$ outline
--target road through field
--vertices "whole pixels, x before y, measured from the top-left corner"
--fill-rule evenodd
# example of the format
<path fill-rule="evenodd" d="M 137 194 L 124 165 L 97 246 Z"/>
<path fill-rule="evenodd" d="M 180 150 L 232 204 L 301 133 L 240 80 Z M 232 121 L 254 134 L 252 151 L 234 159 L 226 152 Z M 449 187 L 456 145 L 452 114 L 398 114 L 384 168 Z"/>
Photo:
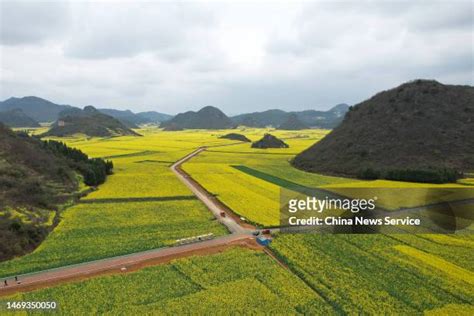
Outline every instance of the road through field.
<path fill-rule="evenodd" d="M 73 265 L 27 274 L 18 276 L 18 283 L 13 276 L 6 279 L 2 279 L 0 285 L 0 296 L 7 295 L 15 292 L 28 290 L 50 286 L 56 283 L 88 277 L 105 273 L 118 272 L 124 272 L 137 266 L 146 266 L 146 263 L 161 263 L 185 256 L 203 253 L 214 248 L 220 249 L 253 239 L 251 234 L 232 234 L 229 235 L 205 241 L 178 246 L 162 248 L 109 258 Z"/>
<path fill-rule="evenodd" d="M 211 194 L 204 189 L 180 168 L 182 164 L 206 149 L 206 147 L 201 147 L 177 161 L 170 168 L 182 182 L 188 186 L 191 190 L 209 209 L 214 215 L 219 222 L 226 226 L 232 234 L 210 240 L 195 242 L 191 244 L 156 249 L 103 259 L 72 265 L 26 274 L 18 276 L 18 283 L 14 276 L 1 280 L 0 287 L 0 296 L 10 294 L 15 292 L 28 290 L 50 286 L 56 283 L 70 280 L 79 279 L 105 273 L 127 271 L 128 267 L 141 266 L 145 263 L 150 262 L 165 262 L 177 258 L 198 253 L 206 252 L 208 249 L 211 254 L 213 249 L 218 249 L 236 244 L 242 241 L 242 245 L 248 245 L 244 241 L 256 240 L 252 233 L 254 229 L 252 226 L 241 221 L 233 214 Z M 222 211 L 227 214 L 225 217 L 221 216 Z"/>
<path fill-rule="evenodd" d="M 181 169 L 181 165 L 200 153 L 206 150 L 206 147 L 201 147 L 177 161 L 171 167 L 171 169 L 180 180 L 195 194 L 197 198 L 201 200 L 214 215 L 219 222 L 226 226 L 231 233 L 251 233 L 255 228 L 250 225 L 243 222 L 237 217 L 225 206 L 216 198 L 208 192 L 197 182 Z M 221 216 L 222 213 L 226 214 L 225 217 Z"/>

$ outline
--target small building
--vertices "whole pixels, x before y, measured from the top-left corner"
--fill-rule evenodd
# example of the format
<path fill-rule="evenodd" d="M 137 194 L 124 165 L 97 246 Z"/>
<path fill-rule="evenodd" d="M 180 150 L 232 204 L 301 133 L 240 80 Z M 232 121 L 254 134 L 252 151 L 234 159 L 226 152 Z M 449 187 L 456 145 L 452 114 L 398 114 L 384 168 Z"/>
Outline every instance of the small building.
<path fill-rule="evenodd" d="M 65 121 L 61 120 L 58 120 L 58 126 L 60 127 L 64 127 L 65 125 Z"/>

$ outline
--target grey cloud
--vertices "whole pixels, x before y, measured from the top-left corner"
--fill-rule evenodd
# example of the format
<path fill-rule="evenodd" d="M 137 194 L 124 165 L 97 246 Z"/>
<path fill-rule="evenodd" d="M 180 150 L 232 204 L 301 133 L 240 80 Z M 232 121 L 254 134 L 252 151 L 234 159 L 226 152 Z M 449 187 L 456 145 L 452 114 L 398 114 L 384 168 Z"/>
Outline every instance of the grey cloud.
<path fill-rule="evenodd" d="M 2 35 L 2 41 L 36 44 L 23 47 L 0 45 L 2 52 L 0 86 L 1 99 L 15 95 L 39 95 L 60 103 L 69 103 L 74 105 L 95 104 L 124 109 L 133 105 L 132 110 L 156 110 L 173 113 L 210 105 L 219 106 L 229 114 L 273 108 L 294 109 L 326 109 L 337 103 L 357 103 L 377 92 L 416 78 L 432 78 L 445 83 L 474 84 L 471 2 L 455 2 L 445 9 L 443 2 L 410 1 L 374 2 L 337 2 L 258 4 L 254 3 L 206 4 L 147 2 L 101 3 L 80 1 L 70 5 L 71 16 L 62 22 L 67 26 L 65 34 L 59 35 L 45 27 L 46 31 L 36 31 L 33 26 L 41 23 L 27 24 L 23 33 Z M 43 17 L 59 15 L 36 10 L 42 21 L 51 21 Z M 48 45 L 37 44 L 49 39 Z M 36 15 L 30 12 L 32 22 Z"/>
<path fill-rule="evenodd" d="M 14 45 L 39 43 L 49 39 L 53 39 L 62 36 L 68 27 L 69 23 L 69 10 L 67 4 L 59 2 L 43 2 L 21 1 L 7 1 L 0 1 L 0 19 L 1 23 L 0 32 L 0 43 L 3 45 Z"/>
<path fill-rule="evenodd" d="M 144 52 L 151 52 L 168 61 L 178 61 L 187 57 L 191 54 L 189 44 L 200 39 L 193 37 L 193 32 L 208 25 L 214 20 L 210 11 L 191 5 L 187 5 L 176 3 L 162 3 L 158 4 L 144 3 L 128 4 L 122 7 L 115 3 L 106 3 L 102 4 L 95 4 L 89 15 L 80 17 L 80 22 L 76 26 L 76 35 L 65 43 L 65 54 L 70 57 L 90 59 L 99 59 L 127 57 L 132 57 Z"/>

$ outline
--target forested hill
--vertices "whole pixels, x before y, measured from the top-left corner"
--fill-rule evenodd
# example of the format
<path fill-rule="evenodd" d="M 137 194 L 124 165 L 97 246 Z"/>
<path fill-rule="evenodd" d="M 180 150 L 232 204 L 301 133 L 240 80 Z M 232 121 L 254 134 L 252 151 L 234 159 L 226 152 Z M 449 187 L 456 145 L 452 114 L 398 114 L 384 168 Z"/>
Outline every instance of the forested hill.
<path fill-rule="evenodd" d="M 69 109 L 60 113 L 59 118 L 53 125 L 51 129 L 44 136 L 57 136 L 59 137 L 77 134 L 84 134 L 89 136 L 104 137 L 129 135 L 136 136 L 140 136 L 140 135 L 124 125 L 124 124 L 114 117 L 107 115 L 99 111 L 92 106 L 86 106 L 83 110 L 77 109 Z"/>
<path fill-rule="evenodd" d="M 79 150 L 70 148 L 62 143 L 54 141 L 42 141 L 37 138 L 31 137 L 24 133 L 16 133 L 0 123 L 0 260 L 5 260 L 33 250 L 46 236 L 58 219 L 57 215 L 58 207 L 72 198 L 72 194 L 78 190 L 80 175 L 88 185 L 94 186 L 104 182 L 107 174 L 112 172 L 112 163 L 99 159 L 90 159 Z"/>
<path fill-rule="evenodd" d="M 308 171 L 375 178 L 429 182 L 443 182 L 455 180 L 457 172 L 474 171 L 474 87 L 468 86 L 445 85 L 431 80 L 416 80 L 382 92 L 361 103 L 356 105 L 347 113 L 343 122 L 323 139 L 297 156 L 293 162 L 294 166 Z"/>
<path fill-rule="evenodd" d="M 222 129 L 233 128 L 235 124 L 219 109 L 215 107 L 210 106 L 206 106 L 196 112 L 190 111 L 178 114 L 170 120 L 162 123 L 161 126 L 166 128 L 173 127 L 173 129 Z"/>

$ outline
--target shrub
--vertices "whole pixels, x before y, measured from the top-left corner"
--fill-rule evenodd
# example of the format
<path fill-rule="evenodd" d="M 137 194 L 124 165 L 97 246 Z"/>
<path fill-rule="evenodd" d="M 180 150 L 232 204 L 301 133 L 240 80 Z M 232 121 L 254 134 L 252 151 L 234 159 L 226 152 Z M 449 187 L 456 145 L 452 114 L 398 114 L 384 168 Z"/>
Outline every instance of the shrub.
<path fill-rule="evenodd" d="M 66 157 L 69 161 L 71 167 L 79 172 L 83 176 L 85 184 L 91 186 L 96 186 L 105 182 L 106 176 L 112 174 L 113 165 L 112 161 L 107 161 L 100 158 L 90 158 L 84 153 L 81 150 L 69 147 L 64 143 L 52 140 L 43 141 L 44 146 L 49 150 L 58 155 Z"/>
<path fill-rule="evenodd" d="M 360 170 L 357 177 L 361 179 L 372 180 L 379 179 L 381 176 L 380 172 L 371 168 L 365 168 Z"/>
<path fill-rule="evenodd" d="M 356 176 L 361 179 L 371 180 L 378 179 L 384 179 L 398 181 L 429 183 L 446 183 L 455 182 L 462 177 L 462 173 L 453 169 L 443 168 L 435 168 L 431 167 L 426 169 L 402 169 L 380 170 L 369 168 L 361 169 Z"/>
<path fill-rule="evenodd" d="M 441 183 L 456 182 L 463 174 L 453 169 L 441 168 L 428 168 L 423 170 L 419 169 L 406 169 L 390 170 L 386 173 L 385 178 L 389 180 L 406 181 L 412 182 L 435 183 Z"/>

